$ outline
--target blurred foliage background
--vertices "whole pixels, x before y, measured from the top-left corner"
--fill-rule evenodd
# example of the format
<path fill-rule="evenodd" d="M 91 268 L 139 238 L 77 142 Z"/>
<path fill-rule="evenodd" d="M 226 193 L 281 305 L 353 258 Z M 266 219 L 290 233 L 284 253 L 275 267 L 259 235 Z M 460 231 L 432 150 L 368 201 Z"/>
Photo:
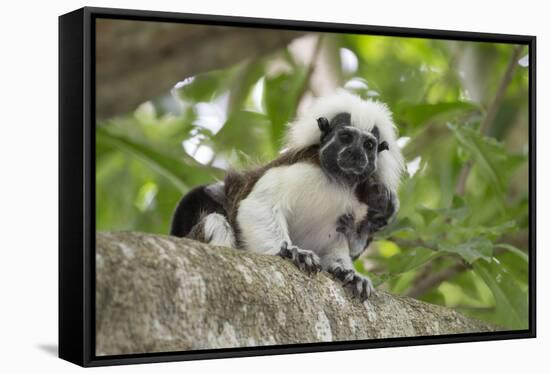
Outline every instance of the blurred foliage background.
<path fill-rule="evenodd" d="M 312 98 L 342 87 L 359 95 L 389 103 L 399 130 L 399 144 L 406 158 L 408 172 L 399 191 L 401 207 L 397 220 L 380 233 L 369 249 L 355 264 L 358 270 L 369 275 L 379 288 L 454 308 L 465 314 L 511 329 L 528 328 L 528 198 L 528 50 L 518 45 L 343 34 L 302 33 L 280 47 L 260 53 L 249 53 L 248 57 L 232 64 L 192 75 L 174 77 L 172 88 L 129 111 L 98 119 L 96 133 L 96 212 L 97 230 L 132 230 L 168 234 L 171 212 L 183 194 L 196 185 L 221 179 L 228 167 L 245 167 L 253 163 L 269 161 L 277 156 L 286 124 L 308 105 Z M 236 43 L 230 48 L 250 48 Z"/>

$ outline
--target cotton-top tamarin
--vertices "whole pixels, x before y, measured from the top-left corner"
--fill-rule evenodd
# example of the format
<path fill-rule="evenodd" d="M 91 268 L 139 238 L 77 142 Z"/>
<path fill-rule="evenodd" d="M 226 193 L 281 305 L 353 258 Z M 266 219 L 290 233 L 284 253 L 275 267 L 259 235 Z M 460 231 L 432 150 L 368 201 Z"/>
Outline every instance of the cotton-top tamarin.
<path fill-rule="evenodd" d="M 396 193 L 403 170 L 403 159 L 396 142 L 396 131 L 389 108 L 381 102 L 366 100 L 345 91 L 339 91 L 333 95 L 318 98 L 305 113 L 288 127 L 285 150 L 278 158 L 263 166 L 249 170 L 228 172 L 223 182 L 197 187 L 184 196 L 175 210 L 170 234 L 182 237 L 186 236 L 206 242 L 289 258 L 302 270 L 312 272 L 322 269 L 337 277 L 362 301 L 368 298 L 374 288 L 369 278 L 354 271 L 352 262 L 364 251 L 372 239 L 372 235 L 386 225 L 400 207 Z"/>

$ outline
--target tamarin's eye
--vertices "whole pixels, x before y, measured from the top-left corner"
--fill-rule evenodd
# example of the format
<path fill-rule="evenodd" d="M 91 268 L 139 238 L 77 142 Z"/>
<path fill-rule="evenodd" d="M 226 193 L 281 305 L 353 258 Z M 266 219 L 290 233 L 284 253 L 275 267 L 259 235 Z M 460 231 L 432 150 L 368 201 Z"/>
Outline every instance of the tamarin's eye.
<path fill-rule="evenodd" d="M 341 132 L 339 135 L 339 140 L 343 143 L 348 144 L 352 142 L 353 141 L 353 137 L 350 133 L 346 132 Z"/>
<path fill-rule="evenodd" d="M 370 140 L 366 140 L 368 141 L 365 141 L 364 145 L 365 149 L 370 150 L 372 150 L 373 149 L 375 145 L 374 141 Z"/>

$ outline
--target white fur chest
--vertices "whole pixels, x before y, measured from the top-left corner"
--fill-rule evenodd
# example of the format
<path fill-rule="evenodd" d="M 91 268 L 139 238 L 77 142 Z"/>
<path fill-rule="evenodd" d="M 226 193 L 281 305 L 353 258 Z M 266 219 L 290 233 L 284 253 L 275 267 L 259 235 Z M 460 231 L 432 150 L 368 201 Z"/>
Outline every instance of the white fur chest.
<path fill-rule="evenodd" d="M 335 232 L 335 227 L 338 217 L 346 213 L 354 213 L 356 220 L 361 220 L 366 213 L 367 209 L 366 205 L 359 202 L 352 191 L 330 181 L 318 166 L 305 162 L 287 166 L 274 168 L 265 173 L 256 184 L 248 197 L 241 202 L 237 219 L 242 227 L 246 227 L 248 222 L 258 224 L 263 218 L 262 211 L 276 212 L 284 217 L 283 225 L 287 225 L 288 235 L 292 243 L 304 249 L 308 249 L 318 253 L 333 249 L 337 246 L 345 245 L 341 234 Z M 261 243 L 254 243 L 248 240 L 246 230 L 243 230 L 244 240 L 250 250 L 254 250 L 253 246 L 261 246 Z M 266 220 L 265 224 L 270 225 Z"/>

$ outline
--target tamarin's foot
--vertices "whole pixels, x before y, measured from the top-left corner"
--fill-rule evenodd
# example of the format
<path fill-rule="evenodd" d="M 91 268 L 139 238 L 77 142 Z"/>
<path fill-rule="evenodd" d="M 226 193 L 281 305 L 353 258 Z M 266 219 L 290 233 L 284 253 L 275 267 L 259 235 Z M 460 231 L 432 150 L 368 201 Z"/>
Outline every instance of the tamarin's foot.
<path fill-rule="evenodd" d="M 362 302 L 368 299 L 374 291 L 374 287 L 371 280 L 367 276 L 356 273 L 355 272 L 352 279 L 349 283 L 345 284 L 346 288 L 350 289 L 354 297 L 358 298 Z"/>
<path fill-rule="evenodd" d="M 371 280 L 366 276 L 359 274 L 353 269 L 345 269 L 339 266 L 337 266 L 329 270 L 330 274 L 331 273 L 343 283 L 344 287 L 348 289 L 352 293 L 353 297 L 357 298 L 362 302 L 368 299 L 374 291 L 374 288 Z"/>
<path fill-rule="evenodd" d="M 303 271 L 309 273 L 313 273 L 317 272 L 321 270 L 321 265 L 319 257 L 313 252 L 309 250 L 299 249 L 301 248 L 291 245 L 289 246 L 285 240 L 282 244 L 279 254 L 281 257 L 290 259 Z"/>

